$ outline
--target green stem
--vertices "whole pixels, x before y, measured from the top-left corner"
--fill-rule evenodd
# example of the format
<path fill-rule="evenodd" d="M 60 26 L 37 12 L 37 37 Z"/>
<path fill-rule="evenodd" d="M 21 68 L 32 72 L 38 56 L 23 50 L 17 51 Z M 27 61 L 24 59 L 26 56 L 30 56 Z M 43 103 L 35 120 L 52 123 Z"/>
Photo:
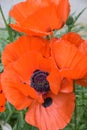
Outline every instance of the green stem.
<path fill-rule="evenodd" d="M 13 113 L 13 112 L 9 103 L 7 101 L 7 107 L 9 111 L 9 113 L 5 121 L 6 122 L 8 122 L 10 119 Z"/>
<path fill-rule="evenodd" d="M 0 5 L 0 11 L 5 25 L 9 35 L 9 39 L 11 43 L 13 41 L 12 32 L 9 26 L 10 25 L 8 25 L 6 20 L 2 9 Z"/>
<path fill-rule="evenodd" d="M 77 130 L 77 98 L 75 101 L 75 105 L 74 118 L 74 123 L 75 125 L 74 130 Z M 74 83 L 74 90 L 76 96 L 76 90 L 75 81 Z"/>
<path fill-rule="evenodd" d="M 82 104 L 84 110 L 84 88 L 82 88 Z"/>
<path fill-rule="evenodd" d="M 7 117 L 5 121 L 6 122 L 8 122 L 10 119 L 13 113 L 12 110 Z"/>
<path fill-rule="evenodd" d="M 23 111 L 20 111 L 18 114 L 18 122 L 20 122 L 19 126 L 22 128 L 23 128 L 24 124 L 24 116 Z"/>
<path fill-rule="evenodd" d="M 5 24 L 6 27 L 7 25 L 7 21 L 6 20 L 3 12 L 1 7 L 0 5 L 0 10 L 3 20 Z"/>
<path fill-rule="evenodd" d="M 8 101 L 7 103 L 7 107 L 10 112 L 12 111 L 12 109 Z"/>
<path fill-rule="evenodd" d="M 77 104 L 75 107 L 75 130 L 77 130 Z"/>
<path fill-rule="evenodd" d="M 71 32 L 72 28 L 73 27 L 68 26 L 68 31 L 66 32 Z"/>

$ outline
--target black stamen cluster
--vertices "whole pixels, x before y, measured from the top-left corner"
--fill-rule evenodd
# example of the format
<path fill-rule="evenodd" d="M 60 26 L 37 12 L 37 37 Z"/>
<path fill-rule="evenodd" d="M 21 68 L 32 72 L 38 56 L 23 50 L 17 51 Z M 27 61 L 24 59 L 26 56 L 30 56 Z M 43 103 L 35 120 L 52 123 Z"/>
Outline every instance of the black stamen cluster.
<path fill-rule="evenodd" d="M 39 70 L 35 70 L 32 75 L 31 78 L 31 87 L 32 87 L 38 92 L 42 92 L 40 93 L 44 92 L 48 92 L 50 89 L 49 83 L 46 78 L 47 78 L 48 74 L 49 76 L 48 72 L 46 72 Z"/>
<path fill-rule="evenodd" d="M 41 105 L 46 108 L 47 107 L 51 105 L 52 103 L 52 98 L 48 97 L 45 99 L 44 98 L 44 103 Z"/>

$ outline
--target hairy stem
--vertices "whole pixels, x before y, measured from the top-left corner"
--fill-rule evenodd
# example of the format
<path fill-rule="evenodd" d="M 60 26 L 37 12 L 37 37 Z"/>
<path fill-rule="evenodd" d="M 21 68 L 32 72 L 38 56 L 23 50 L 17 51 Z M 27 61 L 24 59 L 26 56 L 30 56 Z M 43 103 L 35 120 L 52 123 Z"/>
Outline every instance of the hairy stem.
<path fill-rule="evenodd" d="M 12 42 L 13 40 L 12 32 L 9 26 L 10 25 L 8 25 L 6 20 L 2 9 L 0 5 L 0 11 L 5 25 L 9 35 L 9 41 Z"/>

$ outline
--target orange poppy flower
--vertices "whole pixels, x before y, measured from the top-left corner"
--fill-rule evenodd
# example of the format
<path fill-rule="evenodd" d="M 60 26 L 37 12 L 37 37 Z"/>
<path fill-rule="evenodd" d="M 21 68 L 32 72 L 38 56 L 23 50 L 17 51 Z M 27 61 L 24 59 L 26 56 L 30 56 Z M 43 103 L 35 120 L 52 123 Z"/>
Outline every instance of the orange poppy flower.
<path fill-rule="evenodd" d="M 51 52 L 56 64 L 60 71 L 63 77 L 65 77 L 71 79 L 82 79 L 85 75 L 87 72 L 87 56 L 81 51 L 80 47 L 81 45 L 84 41 L 79 35 L 73 32 L 71 33 L 66 34 L 60 39 L 54 39 L 52 40 L 51 49 L 52 52 Z"/>
<path fill-rule="evenodd" d="M 71 118 L 72 114 L 74 110 L 75 103 L 74 102 L 75 98 L 73 93 L 68 93 L 68 94 L 60 92 L 59 91 L 58 95 L 54 95 L 50 90 L 48 83 L 48 82 L 45 77 L 48 73 L 44 71 L 45 72 L 38 70 L 34 71 L 31 77 L 31 79 L 29 82 L 27 79 L 27 75 L 32 72 L 27 71 L 33 67 L 32 66 L 30 67 L 28 63 L 28 65 L 29 69 L 28 68 L 26 72 L 27 65 L 23 73 L 21 66 L 24 66 L 25 62 L 25 59 L 23 64 L 23 62 L 19 64 L 18 62 L 13 64 L 13 63 L 7 66 L 2 76 L 2 83 L 4 91 L 9 102 L 13 104 L 18 110 L 25 109 L 23 108 L 29 107 L 29 109 L 27 113 L 26 114 L 25 119 L 28 123 L 37 127 L 41 130 L 50 130 L 61 129 L 65 127 L 69 122 Z M 35 60 L 33 66 L 35 66 L 36 68 L 37 64 L 36 59 L 33 60 Z M 28 60 L 29 55 L 27 55 L 26 59 Z M 29 84 L 31 84 L 32 87 L 31 88 Z M 19 68 L 17 71 L 17 67 Z M 44 86 L 45 84 L 46 82 L 46 86 Z M 7 85 L 6 86 L 6 87 L 3 86 Z M 52 126 L 50 125 L 51 123 L 52 125 Z M 68 109 L 67 107 L 68 104 Z M 50 119 L 50 124 L 49 122 Z M 27 80 L 24 80 L 25 79 Z M 63 92 L 63 89 L 62 90 Z"/>
<path fill-rule="evenodd" d="M 18 62 L 19 65 L 20 65 L 21 62 L 22 66 L 22 70 L 20 66 L 18 67 L 20 68 L 16 67 L 20 70 L 18 71 L 23 71 L 23 74 L 22 74 L 24 78 L 25 81 L 28 75 L 28 80 L 30 79 L 29 76 L 29 72 L 30 74 L 30 78 L 33 72 L 34 71 L 38 69 L 45 71 L 49 73 L 49 76 L 47 77 L 50 85 L 50 87 L 53 92 L 53 93 L 57 94 L 60 88 L 59 89 L 60 84 L 59 86 L 61 80 L 60 79 L 60 75 L 54 63 L 51 63 L 50 52 L 50 48 L 48 47 L 49 43 L 50 42 L 41 38 L 33 37 L 23 36 L 21 37 L 16 41 L 6 46 L 6 47 L 2 55 L 2 62 L 5 67 L 9 65 L 10 64 Z M 26 72 L 24 72 L 24 67 L 26 68 Z M 40 66 L 39 67 L 39 62 L 42 65 Z M 55 81 L 54 83 L 53 85 L 53 81 Z M 26 56 L 30 55 L 29 56 L 29 57 Z M 54 86 L 54 87 L 51 86 L 55 85 Z M 36 61 L 35 59 L 36 57 Z M 25 60 L 25 64 L 24 62 Z M 34 64 L 36 65 L 33 65 Z"/>
<path fill-rule="evenodd" d="M 29 107 L 30 112 L 29 110 L 26 114 L 26 121 L 31 124 L 37 127 L 41 130 L 52 130 L 52 129 L 48 121 L 48 119 L 51 119 L 51 123 L 54 125 L 54 129 L 61 129 L 65 127 L 70 120 L 73 112 L 75 103 L 74 102 L 75 98 L 73 93 L 71 93 L 67 94 L 67 91 L 71 92 L 70 88 L 69 91 L 66 84 L 64 88 L 65 81 L 67 83 L 65 79 L 64 82 L 60 84 L 61 78 L 60 79 L 60 74 L 57 68 L 56 67 L 55 63 L 51 57 L 50 58 L 49 47 L 46 51 L 46 55 L 43 55 L 43 52 L 45 52 L 45 41 L 35 37 L 32 37 L 32 39 L 30 43 L 29 40 L 30 37 L 24 36 L 23 36 L 13 43 L 7 45 L 2 55 L 2 60 L 5 67 L 4 71 L 2 75 L 2 86 L 7 99 L 10 103 L 14 105 L 16 109 L 21 110 L 25 108 Z M 37 44 L 36 48 L 34 48 L 34 42 L 32 45 L 32 41 L 34 41 L 36 45 Z M 51 113 L 53 114 L 49 116 L 50 112 Z M 63 94 L 65 90 L 66 94 Z M 29 117 L 30 114 L 32 114 L 30 117 L 30 120 Z M 42 123 L 40 125 L 40 119 Z M 44 42 L 39 42 L 39 40 Z M 33 109 L 35 111 L 33 114 Z M 43 43 L 44 47 L 42 48 Z M 42 116 L 39 115 L 42 114 Z M 72 88 L 72 83 L 71 86 Z M 67 107 L 68 104 L 68 109 Z"/>
<path fill-rule="evenodd" d="M 18 32 L 23 32 L 30 35 L 43 36 L 51 34 L 53 30 L 58 29 L 59 29 L 63 26 L 66 21 L 70 11 L 70 5 L 68 0 L 26 0 L 25 2 L 21 2 L 21 3 L 15 5 L 10 12 L 9 15 L 13 17 L 16 21 L 16 23 L 14 24 L 10 24 L 11 27 L 15 30 L 20 31 Z"/>
<path fill-rule="evenodd" d="M 49 130 L 61 129 L 65 127 L 69 122 L 71 118 L 72 114 L 74 110 L 75 103 L 74 102 L 75 98 L 73 93 L 64 93 L 65 88 L 61 90 L 60 91 L 57 95 L 54 95 L 50 90 L 49 82 L 47 81 L 46 76 L 48 75 L 47 71 L 44 70 L 47 69 L 43 67 L 44 69 L 37 68 L 38 64 L 41 66 L 37 61 L 38 59 L 36 52 L 35 55 L 32 52 L 30 57 L 29 54 L 27 54 L 27 58 L 25 55 L 14 63 L 9 64 L 5 69 L 5 70 L 2 76 L 2 81 L 3 89 L 7 98 L 8 101 L 12 104 L 19 110 L 29 107 L 29 109 L 27 113 L 25 118 L 28 123 L 37 127 L 41 130 Z M 33 55 L 34 57 L 36 56 L 37 58 L 34 58 L 32 61 Z M 30 80 L 29 82 L 29 77 L 31 74 Z M 30 58 L 31 62 L 30 64 L 29 59 Z M 52 122 L 53 126 L 50 125 Z M 33 71 L 33 69 L 37 70 L 35 71 Z M 50 123 L 49 125 L 49 121 L 50 119 Z M 68 104 L 68 109 L 67 107 Z M 26 58 L 26 62 L 25 60 Z M 40 122 L 41 120 L 41 124 Z"/>
<path fill-rule="evenodd" d="M 2 89 L 1 80 L 1 73 L 0 76 L 0 112 L 3 112 L 5 109 L 6 98 L 5 97 Z"/>

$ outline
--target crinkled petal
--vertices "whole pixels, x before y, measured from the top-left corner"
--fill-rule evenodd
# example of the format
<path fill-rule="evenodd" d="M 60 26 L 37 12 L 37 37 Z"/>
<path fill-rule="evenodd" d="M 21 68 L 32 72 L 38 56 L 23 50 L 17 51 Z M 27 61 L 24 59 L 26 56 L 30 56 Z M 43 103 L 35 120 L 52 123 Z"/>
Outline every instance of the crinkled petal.
<path fill-rule="evenodd" d="M 33 29 L 28 28 L 16 23 L 17 24 L 10 24 L 10 27 L 15 30 L 19 32 L 25 32 L 25 33 L 30 35 L 31 36 L 41 36 L 50 35 L 54 33 L 52 32 L 44 32 L 39 30 Z M 22 29 L 22 27 L 23 27 L 23 28 Z"/>
<path fill-rule="evenodd" d="M 72 44 L 73 44 L 77 47 L 79 47 L 80 46 L 83 41 L 84 43 L 84 41 L 79 34 L 78 34 L 74 32 L 70 32 L 68 33 L 63 35 L 62 38 L 63 39 L 68 41 Z"/>
<path fill-rule="evenodd" d="M 14 63 L 13 62 L 13 67 L 14 71 L 15 71 L 20 75 L 23 80 L 23 81 L 27 81 L 28 82 L 29 80 L 29 86 L 30 84 L 30 79 L 34 71 L 39 69 L 40 70 L 47 71 L 47 73 L 50 69 L 50 60 L 48 59 L 43 58 L 41 54 L 37 52 L 32 51 L 30 52 L 29 52 L 25 54 Z"/>
<path fill-rule="evenodd" d="M 48 41 L 41 38 L 36 37 L 22 36 L 20 37 L 16 40 L 16 41 L 12 43 L 7 45 L 4 50 L 2 56 L 2 61 L 4 65 L 5 66 L 6 66 L 10 63 L 15 61 L 21 57 L 19 56 L 21 56 L 26 53 L 32 50 L 32 51 L 36 50 L 35 51 L 39 52 L 43 55 L 45 55 L 45 49 L 46 51 L 46 55 L 49 56 L 50 54 L 49 46 L 49 42 Z M 46 46 L 48 49 L 49 50 L 46 50 Z"/>
<path fill-rule="evenodd" d="M 32 29 L 35 28 L 33 29 L 38 30 L 44 32 L 52 32 L 50 31 L 56 28 L 60 28 L 62 22 L 60 18 L 58 19 L 57 13 L 55 8 L 56 8 L 54 4 L 51 4 L 51 6 L 42 8 L 36 11 L 37 12 L 33 14 L 28 17 L 26 17 L 28 18 L 24 21 L 23 26 L 25 22 L 26 23 L 24 27 L 28 27 Z M 42 22 L 42 19 L 45 21 L 47 22 Z"/>
<path fill-rule="evenodd" d="M 17 78 L 18 76 L 14 73 L 12 73 L 11 69 L 8 68 L 8 70 L 5 70 L 2 75 L 2 87 L 6 97 L 8 101 L 16 107 L 16 109 L 23 109 L 27 107 L 31 104 L 32 100 L 32 98 L 29 98 L 29 94 L 28 93 L 29 89 L 27 87 L 29 86 L 25 86 L 24 88 L 24 84 L 20 82 L 20 81 L 19 79 L 19 83 Z"/>
<path fill-rule="evenodd" d="M 11 16 L 16 19 L 16 20 L 21 22 L 30 15 L 31 15 L 37 11 L 35 10 L 37 10 L 42 7 L 48 6 L 48 1 L 50 0 L 26 0 L 25 2 L 21 2 L 17 4 L 14 6 L 13 7 L 10 11 L 9 14 Z"/>
<path fill-rule="evenodd" d="M 84 54 L 86 57 L 87 55 L 87 40 L 82 43 L 81 44 L 79 47 L 80 52 Z M 84 77 L 80 79 L 76 80 L 77 85 L 78 84 L 86 87 L 87 85 L 87 72 Z"/>
<path fill-rule="evenodd" d="M 61 26 L 64 25 L 64 24 L 66 21 L 69 15 L 70 11 L 70 4 L 68 0 L 55 0 L 56 3 L 57 5 L 58 3 L 57 10 L 57 15 L 59 19 L 61 19 L 62 22 L 60 23 L 62 23 Z M 54 1 L 54 0 L 53 0 L 53 1 Z"/>
<path fill-rule="evenodd" d="M 60 73 L 57 67 L 56 66 L 56 65 L 53 60 L 52 58 L 51 61 L 51 70 L 49 76 L 47 78 L 49 82 L 51 91 L 55 94 L 57 95 L 60 89 L 60 85 L 61 79 Z"/>
<path fill-rule="evenodd" d="M 83 42 L 82 42 L 80 46 L 79 47 L 80 52 L 87 56 L 87 40 Z"/>
<path fill-rule="evenodd" d="M 73 79 L 78 79 L 83 77 L 87 72 L 87 56 L 86 56 L 82 53 L 81 53 L 79 49 L 74 46 L 76 45 L 73 45 L 67 41 L 61 40 L 63 39 L 59 40 L 60 39 L 56 40 L 58 39 L 54 40 L 53 41 L 51 45 L 52 52 L 52 56 L 53 56 L 56 63 L 58 67 L 59 69 L 60 67 L 60 71 L 62 75 L 62 76 Z"/>
<path fill-rule="evenodd" d="M 36 0 L 31 1 L 27 0 L 27 1 L 19 3 L 20 4 L 15 5 L 12 9 L 9 14 L 16 20 L 16 24 L 11 24 L 11 27 L 16 30 L 22 32 L 24 32 L 30 35 L 42 36 L 46 35 L 51 34 L 52 30 L 61 28 L 64 24 L 66 21 L 70 11 L 70 5 L 68 0 L 62 1 L 64 0 L 40 0 L 40 1 L 38 0 L 34 1 Z M 44 21 L 46 22 L 43 22 Z"/>
<path fill-rule="evenodd" d="M 26 114 L 25 119 L 28 123 L 39 128 L 41 130 L 57 130 L 62 129 L 70 122 L 72 115 L 72 114 L 74 110 L 75 102 L 74 104 L 75 97 L 73 93 L 66 94 L 62 93 L 60 93 L 56 96 L 51 94 L 52 95 L 47 95 L 51 97 L 53 101 L 51 105 L 45 108 L 41 105 L 36 102 L 31 105 L 33 106 L 31 106 Z"/>

